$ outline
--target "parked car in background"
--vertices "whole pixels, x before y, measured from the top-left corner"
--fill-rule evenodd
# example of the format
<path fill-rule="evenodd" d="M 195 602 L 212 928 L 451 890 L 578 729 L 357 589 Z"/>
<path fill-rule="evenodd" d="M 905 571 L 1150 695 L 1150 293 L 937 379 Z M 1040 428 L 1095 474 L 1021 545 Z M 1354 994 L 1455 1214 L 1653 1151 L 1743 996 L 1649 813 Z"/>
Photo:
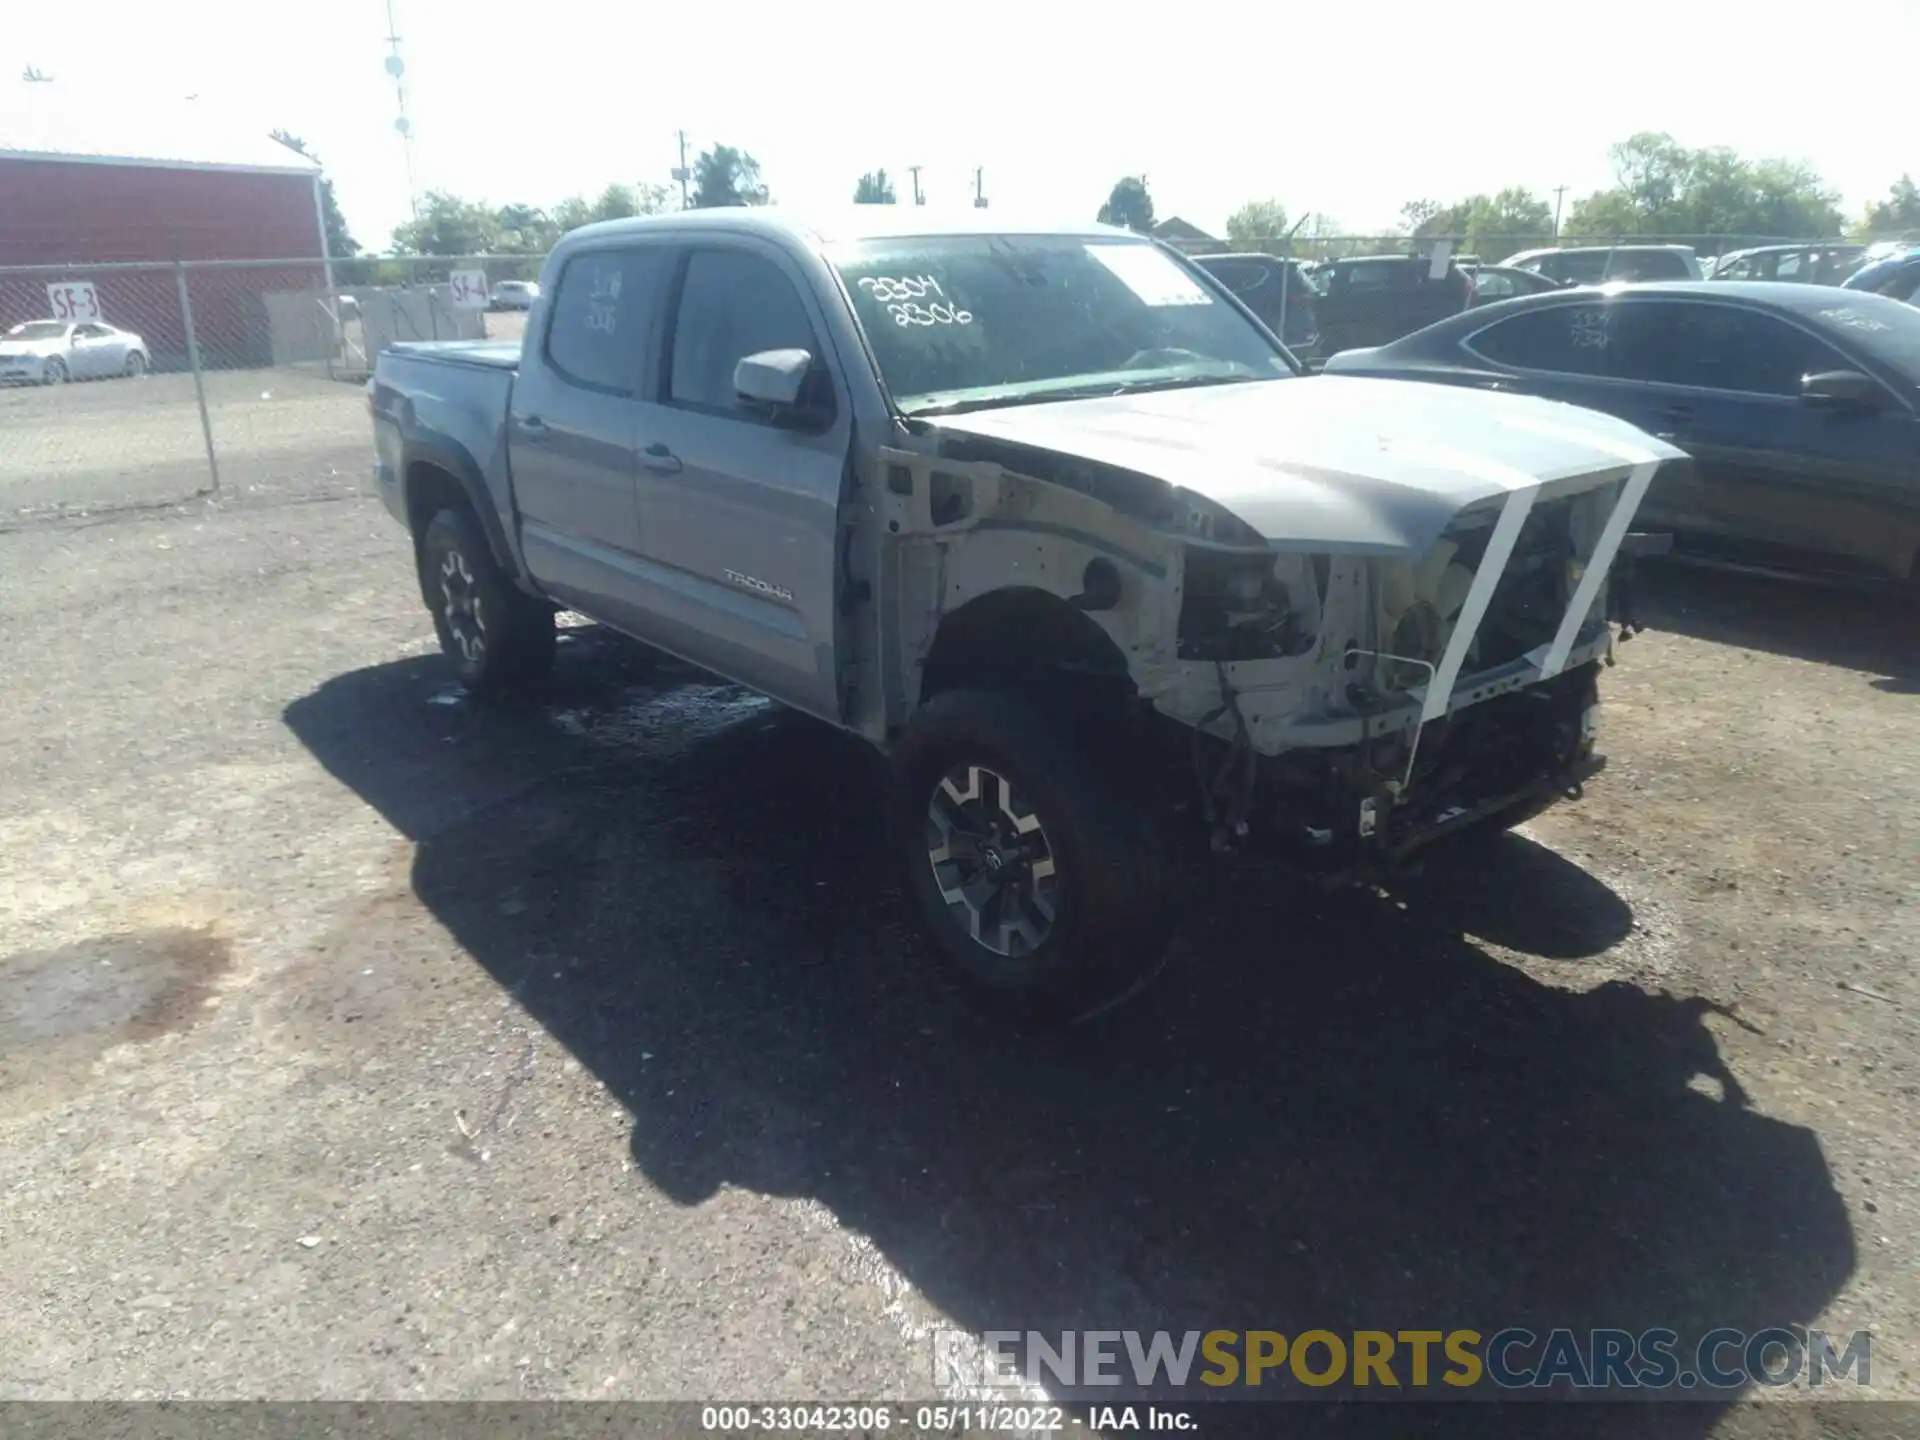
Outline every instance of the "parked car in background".
<path fill-rule="evenodd" d="M 1310 361 L 1320 359 L 1322 340 L 1317 313 L 1315 288 L 1300 264 L 1262 253 L 1228 253 L 1192 256 L 1194 262 L 1220 281 L 1280 338 L 1299 359 Z"/>
<path fill-rule="evenodd" d="M 1306 272 L 1318 294 L 1317 309 L 1324 353 L 1330 355 L 1349 348 L 1380 345 L 1468 308 L 1473 299 L 1473 284 L 1466 270 L 1450 259 L 1440 277 L 1433 276 L 1431 258 L 1418 255 L 1381 255 L 1339 258 L 1310 266 Z"/>
<path fill-rule="evenodd" d="M 1560 283 L 1536 272 L 1510 266 L 1463 263 L 1462 268 L 1466 270 L 1473 282 L 1474 290 L 1472 305 L 1479 306 L 1519 296 L 1546 292 L 1560 288 Z"/>
<path fill-rule="evenodd" d="M 1843 282 L 1843 288 L 1880 294 L 1915 305 L 1920 305 L 1920 248 L 1901 254 L 1897 254 L 1862 267 Z"/>
<path fill-rule="evenodd" d="M 1554 292 L 1488 306 L 1377 349 L 1346 353 L 1328 362 L 1328 372 L 1437 382 L 1541 396 L 1611 413 L 1686 450 L 1695 463 L 1663 473 L 1642 509 L 1645 525 L 1674 532 L 1677 552 L 1862 578 L 1915 578 L 1920 545 L 1920 310 L 1879 295 L 1822 287 L 1744 282 L 1680 282 Z"/>
<path fill-rule="evenodd" d="M 1673 244 L 1632 244 L 1615 246 L 1552 248 L 1535 249 L 1510 256 L 1503 262 L 1506 266 L 1535 272 L 1563 284 L 1580 285 L 1616 281 L 1659 280 L 1696 280 L 1704 278 L 1696 252 L 1689 246 Z"/>
<path fill-rule="evenodd" d="M 1719 257 L 1706 270 L 1707 278 L 1718 281 L 1754 280 L 1838 285 L 1860 266 L 1866 248 L 1862 245 L 1837 244 L 1833 245 L 1775 245 L 1729 252 Z"/>
<path fill-rule="evenodd" d="M 533 282 L 510 280 L 495 282 L 489 293 L 489 308 L 496 310 L 529 310 L 539 295 L 539 285 Z"/>
<path fill-rule="evenodd" d="M 151 356 L 141 336 L 100 322 L 72 322 L 46 319 L 17 324 L 0 336 L 0 383 L 62 384 L 67 381 L 145 375 L 151 367 Z"/>

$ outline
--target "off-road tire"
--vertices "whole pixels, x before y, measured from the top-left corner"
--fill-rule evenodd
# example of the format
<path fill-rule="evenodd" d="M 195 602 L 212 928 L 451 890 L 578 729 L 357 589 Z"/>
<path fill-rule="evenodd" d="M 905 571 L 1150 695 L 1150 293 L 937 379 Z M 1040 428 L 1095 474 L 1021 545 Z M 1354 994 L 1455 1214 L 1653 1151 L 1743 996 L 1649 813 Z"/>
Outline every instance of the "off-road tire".
<path fill-rule="evenodd" d="M 553 607 L 520 591 L 496 561 L 477 522 L 465 508 L 449 507 L 436 513 L 423 532 L 418 549 L 419 578 L 443 654 L 451 661 L 462 684 L 475 694 L 490 694 L 537 684 L 551 672 L 557 650 Z"/>
<path fill-rule="evenodd" d="M 1172 919 L 1159 840 L 1147 805 L 1113 762 L 1096 757 L 1065 712 L 1003 689 L 956 689 L 935 696 L 913 717 L 894 751 L 890 833 L 905 885 L 938 952 L 975 998 L 1024 1022 L 1053 1026 L 1091 1017 L 1138 993 L 1164 965 Z M 973 769 L 1009 782 L 1019 809 L 1037 820 L 1056 877 L 1051 921 L 1038 943 L 1018 954 L 1004 954 L 975 939 L 944 895 L 931 853 L 940 834 L 929 813 L 944 779 Z"/>

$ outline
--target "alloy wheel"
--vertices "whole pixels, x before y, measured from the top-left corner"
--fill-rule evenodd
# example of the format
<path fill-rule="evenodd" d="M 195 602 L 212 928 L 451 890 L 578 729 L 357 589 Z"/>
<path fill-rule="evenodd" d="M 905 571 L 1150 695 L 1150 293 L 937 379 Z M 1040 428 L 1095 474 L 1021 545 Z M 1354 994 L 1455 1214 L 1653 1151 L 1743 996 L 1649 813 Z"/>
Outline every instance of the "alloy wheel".
<path fill-rule="evenodd" d="M 999 955 L 1014 957 L 1029 955 L 1045 943 L 1055 926 L 1060 884 L 1053 847 L 1037 811 L 1010 779 L 986 766 L 974 764 L 952 768 L 935 786 L 927 807 L 926 845 L 935 883 L 953 921 L 981 946 Z"/>

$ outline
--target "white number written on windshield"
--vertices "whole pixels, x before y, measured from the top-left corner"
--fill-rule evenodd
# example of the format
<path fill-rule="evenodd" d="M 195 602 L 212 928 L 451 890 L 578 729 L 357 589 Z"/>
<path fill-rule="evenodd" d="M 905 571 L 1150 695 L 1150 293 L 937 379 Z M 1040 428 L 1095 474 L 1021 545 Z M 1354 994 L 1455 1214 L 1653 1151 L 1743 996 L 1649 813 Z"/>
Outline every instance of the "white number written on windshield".
<path fill-rule="evenodd" d="M 863 276 L 858 282 L 859 288 L 882 305 L 897 326 L 967 325 L 973 322 L 972 313 L 949 302 L 937 278 L 923 274 L 915 276 Z"/>

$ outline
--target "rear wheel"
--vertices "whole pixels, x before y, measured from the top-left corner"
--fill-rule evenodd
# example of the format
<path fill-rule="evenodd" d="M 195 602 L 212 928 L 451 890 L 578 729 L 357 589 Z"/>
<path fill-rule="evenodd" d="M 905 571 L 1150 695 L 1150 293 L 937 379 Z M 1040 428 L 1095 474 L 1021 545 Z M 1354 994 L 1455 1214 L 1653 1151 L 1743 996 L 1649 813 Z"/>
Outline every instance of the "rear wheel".
<path fill-rule="evenodd" d="M 420 579 L 443 653 L 453 662 L 461 682 L 473 692 L 494 692 L 537 681 L 552 670 L 556 641 L 553 607 L 522 593 L 497 563 L 475 519 L 463 508 L 439 510 L 425 529 L 419 548 Z"/>
<path fill-rule="evenodd" d="M 124 375 L 129 378 L 140 378 L 146 374 L 148 367 L 147 358 L 138 351 L 129 354 L 124 367 Z"/>
<path fill-rule="evenodd" d="M 936 696 L 914 717 L 896 752 L 893 833 L 906 884 L 938 950 L 976 995 L 1023 1018 L 1056 1023 L 1087 1017 L 1130 997 L 1155 975 L 1165 959 L 1169 912 L 1155 860 L 1157 841 L 1146 807 L 1067 735 L 1065 724 L 1017 694 L 991 690 L 956 690 Z"/>

